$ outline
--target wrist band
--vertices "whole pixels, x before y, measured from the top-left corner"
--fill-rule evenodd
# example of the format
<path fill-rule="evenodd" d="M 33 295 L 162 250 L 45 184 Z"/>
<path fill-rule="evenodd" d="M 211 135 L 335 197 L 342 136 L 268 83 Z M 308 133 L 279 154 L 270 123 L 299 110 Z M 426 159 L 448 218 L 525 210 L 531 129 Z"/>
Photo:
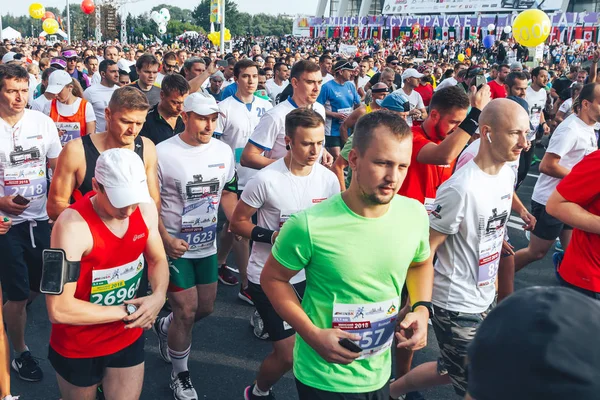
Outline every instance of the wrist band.
<path fill-rule="evenodd" d="M 459 126 L 460 130 L 461 129 L 471 136 L 476 133 L 479 126 L 478 120 L 481 113 L 482 112 L 478 109 L 473 106 L 465 119 Z"/>
<path fill-rule="evenodd" d="M 251 239 L 256 242 L 258 242 L 272 244 L 272 238 L 274 234 L 274 231 L 262 227 L 256 226 L 252 229 L 251 235 Z"/>

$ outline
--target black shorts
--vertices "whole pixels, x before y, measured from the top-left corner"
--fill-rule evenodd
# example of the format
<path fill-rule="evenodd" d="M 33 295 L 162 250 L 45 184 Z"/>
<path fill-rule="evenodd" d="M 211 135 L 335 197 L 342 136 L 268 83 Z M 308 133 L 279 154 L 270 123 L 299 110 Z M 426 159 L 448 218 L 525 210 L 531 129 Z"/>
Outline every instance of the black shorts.
<path fill-rule="evenodd" d="M 554 240 L 559 237 L 562 230 L 572 229 L 572 228 L 546 212 L 546 207 L 543 205 L 532 200 L 531 203 L 531 213 L 537 220 L 535 227 L 532 233 L 536 236 L 544 240 Z"/>
<path fill-rule="evenodd" d="M 42 250 L 50 248 L 50 226 L 47 221 L 33 221 L 14 224 L 5 235 L 0 235 L 0 254 L 2 258 L 2 267 L 0 271 L 2 286 L 8 300 L 13 301 L 23 301 L 29 298 L 30 291 L 39 293 L 40 287 L 42 264 Z M 35 242 L 35 248 L 31 242 Z"/>
<path fill-rule="evenodd" d="M 135 366 L 143 363 L 145 356 L 144 347 L 145 339 L 143 333 L 139 339 L 125 348 L 113 354 L 99 357 L 87 358 L 67 358 L 59 354 L 49 345 L 48 359 L 55 370 L 61 377 L 74 386 L 83 387 L 89 387 L 100 383 L 104 376 L 106 368 L 126 368 Z"/>
<path fill-rule="evenodd" d="M 270 341 L 279 341 L 287 338 L 295 334 L 295 330 L 280 317 L 274 308 L 260 285 L 249 282 L 248 291 L 261 318 L 262 318 L 264 325 L 264 329 L 268 332 Z M 306 285 L 306 281 L 303 281 L 292 285 L 300 302 L 302 300 Z"/>
<path fill-rule="evenodd" d="M 325 141 L 325 145 L 327 148 L 336 147 L 341 147 L 341 140 L 340 136 L 326 136 Z"/>
<path fill-rule="evenodd" d="M 364 393 L 338 393 L 321 390 L 306 385 L 296 379 L 296 385 L 299 397 L 299 400 L 389 400 L 390 398 L 389 383 L 387 383 L 381 388 L 375 391 Z"/>

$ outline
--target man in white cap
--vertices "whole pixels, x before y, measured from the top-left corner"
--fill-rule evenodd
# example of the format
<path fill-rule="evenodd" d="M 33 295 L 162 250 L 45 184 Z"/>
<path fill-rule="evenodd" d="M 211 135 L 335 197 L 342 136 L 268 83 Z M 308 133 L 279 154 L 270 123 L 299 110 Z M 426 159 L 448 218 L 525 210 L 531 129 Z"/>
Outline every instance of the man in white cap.
<path fill-rule="evenodd" d="M 409 110 L 409 114 L 406 120 L 409 126 L 413 127 L 413 121 L 417 120 L 421 122 L 427 117 L 427 111 L 420 94 L 415 90 L 420 84 L 420 80 L 424 75 L 420 73 L 414 68 L 410 68 L 405 70 L 402 76 L 403 85 L 402 88 L 397 90 L 408 98 L 410 106 Z"/>
<path fill-rule="evenodd" d="M 157 147 L 161 205 L 159 227 L 161 235 L 169 260 L 170 280 L 168 298 L 173 312 L 166 317 L 157 320 L 153 328 L 159 339 L 160 356 L 167 362 L 172 362 L 173 368 L 170 383 L 174 398 L 178 400 L 190 400 L 198 398 L 191 381 L 188 365 L 194 323 L 212 313 L 217 290 L 218 270 L 216 241 L 218 210 L 220 202 L 229 221 L 237 202 L 237 177 L 235 171 L 235 160 L 231 148 L 223 142 L 212 137 L 219 117 L 219 108 L 213 97 L 200 93 L 193 93 L 185 99 L 183 117 L 186 129 L 181 133 L 160 143 Z"/>
<path fill-rule="evenodd" d="M 136 153 L 128 149 L 114 148 L 103 152 L 98 158 L 92 183 L 94 191 L 89 193 L 62 213 L 54 225 L 50 248 L 64 250 L 67 265 L 78 265 L 79 271 L 64 287 L 61 295 L 47 295 L 46 300 L 52 328 L 48 358 L 56 372 L 61 396 L 66 399 L 94 399 L 98 385 L 101 381 L 106 399 L 137 400 L 141 394 L 144 372 L 144 329 L 150 329 L 164 303 L 168 282 L 168 267 L 158 228 L 157 209 L 149 193 L 144 163 Z M 144 267 L 144 260 L 147 264 L 148 276 L 153 288 L 152 295 L 136 298 Z"/>

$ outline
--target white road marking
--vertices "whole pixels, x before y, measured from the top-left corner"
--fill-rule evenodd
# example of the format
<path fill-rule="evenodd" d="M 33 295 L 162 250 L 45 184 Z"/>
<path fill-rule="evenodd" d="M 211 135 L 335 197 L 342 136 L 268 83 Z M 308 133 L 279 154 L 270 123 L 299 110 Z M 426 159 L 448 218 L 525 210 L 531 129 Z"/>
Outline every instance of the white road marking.
<path fill-rule="evenodd" d="M 533 177 L 535 178 L 539 178 L 539 175 L 533 174 L 532 173 L 528 173 L 527 176 Z"/>
<path fill-rule="evenodd" d="M 512 228 L 515 229 L 522 231 L 524 230 L 521 224 L 519 224 L 512 222 L 508 221 L 510 222 L 507 222 L 507 226 Z"/>

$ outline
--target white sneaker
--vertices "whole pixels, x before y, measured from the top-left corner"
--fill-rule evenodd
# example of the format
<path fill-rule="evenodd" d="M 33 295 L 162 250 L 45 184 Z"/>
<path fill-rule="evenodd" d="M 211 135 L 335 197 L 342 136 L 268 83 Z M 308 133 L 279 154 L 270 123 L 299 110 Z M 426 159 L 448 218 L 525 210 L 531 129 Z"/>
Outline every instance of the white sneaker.
<path fill-rule="evenodd" d="M 251 317 L 250 322 L 251 327 L 253 327 L 253 332 L 256 337 L 262 340 L 266 340 L 269 338 L 269 334 L 265 331 L 264 327 L 264 323 L 257 310 L 256 309 Z"/>
<path fill-rule="evenodd" d="M 198 400 L 198 396 L 192 384 L 190 376 L 189 371 L 180 372 L 175 378 L 172 371 L 170 387 L 173 392 L 174 399 L 179 400 Z"/>
<path fill-rule="evenodd" d="M 153 332 L 158 336 L 159 353 L 162 359 L 167 363 L 171 363 L 171 359 L 168 351 L 168 347 L 167 336 L 161 332 L 161 326 L 163 318 L 157 318 L 152 327 Z"/>

